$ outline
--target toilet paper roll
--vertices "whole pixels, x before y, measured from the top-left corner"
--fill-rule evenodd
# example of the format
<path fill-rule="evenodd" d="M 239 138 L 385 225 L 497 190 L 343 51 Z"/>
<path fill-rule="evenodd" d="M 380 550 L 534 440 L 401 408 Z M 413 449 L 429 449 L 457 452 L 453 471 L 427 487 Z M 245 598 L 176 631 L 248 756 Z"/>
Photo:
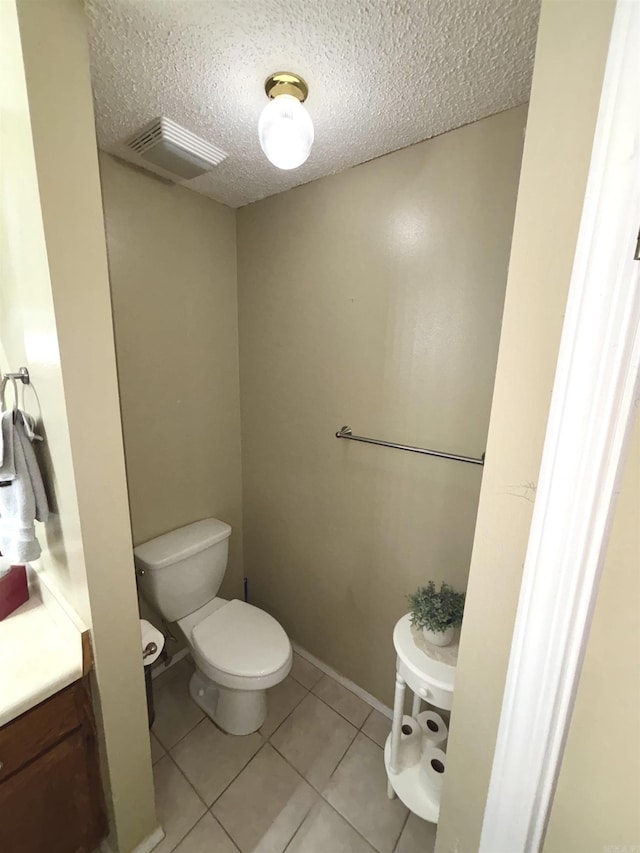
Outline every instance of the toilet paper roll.
<path fill-rule="evenodd" d="M 421 759 L 419 769 L 419 775 L 422 785 L 439 801 L 440 794 L 444 778 L 446 759 L 446 753 L 438 747 L 428 747 L 424 752 Z"/>
<path fill-rule="evenodd" d="M 423 746 L 423 738 L 422 731 L 416 719 L 411 716 L 405 715 L 402 719 L 400 744 L 399 751 L 399 759 L 398 763 L 401 770 L 406 769 L 415 765 L 419 762 L 422 754 Z"/>
<path fill-rule="evenodd" d="M 140 619 L 141 639 L 144 666 L 148 666 L 155 662 L 161 653 L 165 643 L 165 639 L 162 633 L 149 622 L 146 620 Z M 152 653 L 149 648 L 152 643 L 157 647 Z M 145 649 L 147 651 L 145 656 Z"/>
<path fill-rule="evenodd" d="M 434 711 L 427 710 L 418 714 L 416 718 L 421 730 L 423 737 L 423 743 L 425 747 L 442 747 L 448 736 L 448 728 L 442 717 Z"/>

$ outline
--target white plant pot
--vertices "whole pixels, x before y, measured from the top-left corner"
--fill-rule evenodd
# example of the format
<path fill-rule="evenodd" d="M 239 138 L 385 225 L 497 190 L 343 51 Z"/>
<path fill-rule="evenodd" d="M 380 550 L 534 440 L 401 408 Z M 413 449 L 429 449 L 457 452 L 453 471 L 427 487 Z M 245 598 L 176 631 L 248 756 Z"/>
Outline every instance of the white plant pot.
<path fill-rule="evenodd" d="M 450 626 L 442 632 L 435 632 L 425 628 L 422 629 L 423 636 L 426 642 L 436 646 L 446 646 L 450 644 L 453 638 L 455 630 L 453 626 Z"/>

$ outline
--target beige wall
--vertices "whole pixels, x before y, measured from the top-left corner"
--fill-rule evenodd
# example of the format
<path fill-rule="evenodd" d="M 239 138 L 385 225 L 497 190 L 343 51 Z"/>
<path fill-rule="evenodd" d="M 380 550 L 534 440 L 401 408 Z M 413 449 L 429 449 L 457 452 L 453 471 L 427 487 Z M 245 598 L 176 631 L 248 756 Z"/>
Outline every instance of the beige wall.
<path fill-rule="evenodd" d="M 11 156 L 26 182 L 17 187 L 10 176 L 8 189 L 16 207 L 3 208 L 5 233 L 3 247 L 10 246 L 9 282 L 2 295 L 11 300 L 11 319 L 1 327 L 7 354 L 13 363 L 27 361 L 42 401 L 42 417 L 47 433 L 59 525 L 46 532 L 49 548 L 43 556 L 41 568 L 51 574 L 91 627 L 95 661 L 94 697 L 100 720 L 103 767 L 112 833 L 112 848 L 129 853 L 156 828 L 143 676 L 137 649 L 141 648 L 132 557 L 109 292 L 83 8 L 80 0 L 19 0 L 17 5 L 25 78 L 12 77 Z M 0 4 L 11 29 L 1 31 L 17 63 L 19 56 L 14 4 L 8 0 Z"/>
<path fill-rule="evenodd" d="M 185 524 L 210 516 L 225 520 L 233 526 L 229 564 L 221 594 L 240 597 L 242 590 L 242 514 L 236 275 L 235 213 L 232 209 L 183 188 L 163 183 L 101 154 L 101 174 L 133 536 L 136 544 Z"/>
<path fill-rule="evenodd" d="M 640 445 L 640 417 L 636 421 L 617 506 L 572 720 L 544 848 L 545 853 L 602 853 L 608 849 L 629 850 L 640 841 Z"/>
<path fill-rule="evenodd" d="M 517 205 L 487 451 L 471 565 L 451 721 L 447 768 L 436 846 L 437 853 L 474 853 L 478 848 L 516 608 L 536 486 L 561 329 L 583 199 L 614 2 L 575 3 L 564 0 L 543 0 L 537 51 Z"/>
<path fill-rule="evenodd" d="M 524 106 L 238 210 L 238 267 L 246 572 L 252 601 L 274 613 L 294 640 L 383 701 L 391 702 L 394 662 L 391 634 L 395 622 L 407 609 L 406 594 L 431 577 L 465 588 L 481 477 L 481 468 L 338 440 L 333 435 L 345 423 L 357 433 L 478 456 L 485 448 L 526 110 Z"/>

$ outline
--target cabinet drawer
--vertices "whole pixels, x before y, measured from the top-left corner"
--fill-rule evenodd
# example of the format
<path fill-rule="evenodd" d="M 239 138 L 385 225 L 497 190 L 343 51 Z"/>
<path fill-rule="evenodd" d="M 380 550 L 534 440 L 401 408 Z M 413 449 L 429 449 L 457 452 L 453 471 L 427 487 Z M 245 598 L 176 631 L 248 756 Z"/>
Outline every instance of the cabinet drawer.
<path fill-rule="evenodd" d="M 76 682 L 17 718 L 0 729 L 0 781 L 8 777 L 82 724 L 81 682 Z"/>
<path fill-rule="evenodd" d="M 444 688 L 441 684 L 434 680 L 430 679 L 426 673 L 419 676 L 405 665 L 399 657 L 397 663 L 397 668 L 398 672 L 402 677 L 409 688 L 423 700 L 439 708 L 446 710 L 451 710 L 453 693 L 451 690 Z"/>

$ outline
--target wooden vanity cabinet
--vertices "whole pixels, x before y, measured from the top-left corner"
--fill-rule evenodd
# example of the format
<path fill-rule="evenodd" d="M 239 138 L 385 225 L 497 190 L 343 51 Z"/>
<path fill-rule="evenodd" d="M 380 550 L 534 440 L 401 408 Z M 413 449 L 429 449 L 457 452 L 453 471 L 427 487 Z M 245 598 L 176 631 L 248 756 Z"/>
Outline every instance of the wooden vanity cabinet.
<path fill-rule="evenodd" d="M 5 853 L 93 853 L 106 835 L 107 828 L 88 678 L 82 678 L 0 729 L 0 852 Z"/>

